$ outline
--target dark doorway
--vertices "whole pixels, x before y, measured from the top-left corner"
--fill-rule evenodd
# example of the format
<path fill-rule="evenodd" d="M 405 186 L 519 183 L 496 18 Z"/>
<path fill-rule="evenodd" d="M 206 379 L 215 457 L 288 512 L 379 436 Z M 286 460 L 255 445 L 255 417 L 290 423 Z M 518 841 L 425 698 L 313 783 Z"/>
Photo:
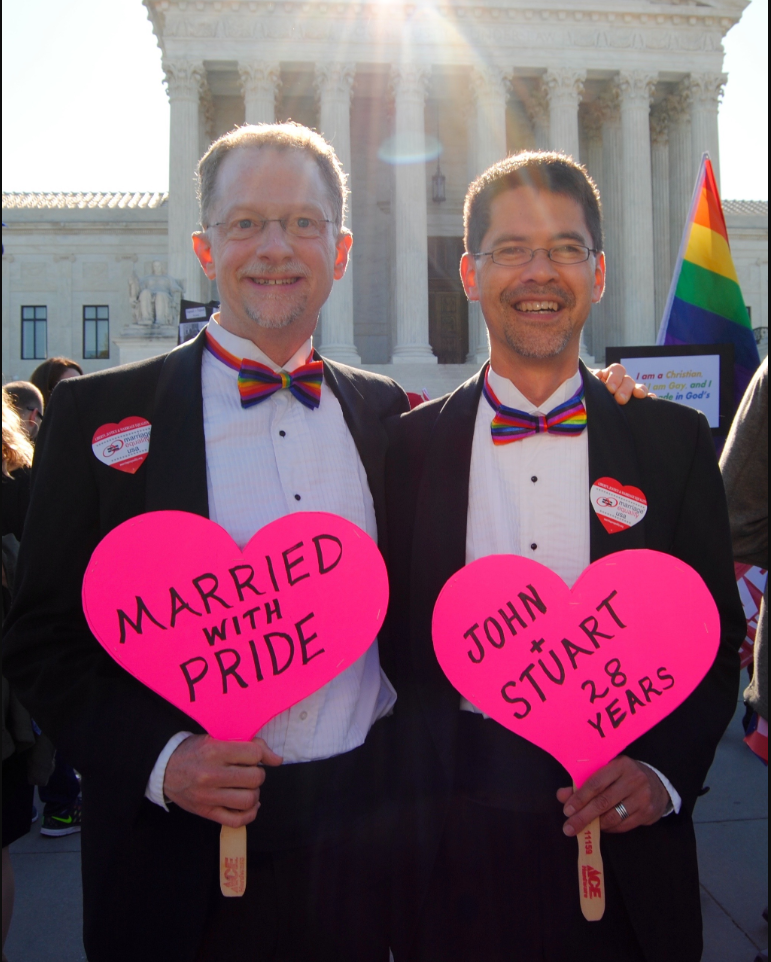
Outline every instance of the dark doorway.
<path fill-rule="evenodd" d="M 459 263 L 464 250 L 462 238 L 454 237 L 428 237 L 429 332 L 430 343 L 440 363 L 464 363 L 468 352 L 468 306 L 459 275 Z"/>

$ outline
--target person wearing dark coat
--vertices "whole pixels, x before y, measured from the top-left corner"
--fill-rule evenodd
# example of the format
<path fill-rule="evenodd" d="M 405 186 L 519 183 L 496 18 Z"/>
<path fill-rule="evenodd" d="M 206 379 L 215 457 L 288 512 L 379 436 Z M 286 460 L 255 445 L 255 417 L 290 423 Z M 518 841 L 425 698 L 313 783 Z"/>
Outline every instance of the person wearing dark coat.
<path fill-rule="evenodd" d="M 700 412 L 652 398 L 618 407 L 578 359 L 580 336 L 592 305 L 602 297 L 605 268 L 598 192 L 583 168 L 562 154 L 535 153 L 512 156 L 484 172 L 469 188 L 465 208 L 466 250 L 460 268 L 468 297 L 480 302 L 490 337 L 491 362 L 456 391 L 388 422 L 387 500 L 392 603 L 389 630 L 395 644 L 398 677 L 411 679 L 400 691 L 396 714 L 404 803 L 394 892 L 400 926 L 394 956 L 417 962 L 644 962 L 698 962 L 702 949 L 698 869 L 692 814 L 717 746 L 735 708 L 744 618 L 735 582 L 724 492 L 707 421 Z M 432 611 L 443 585 L 464 565 L 489 554 L 520 554 L 553 568 L 570 586 L 588 564 L 615 552 L 643 548 L 669 553 L 692 566 L 706 582 L 720 613 L 721 639 L 715 662 L 700 685 L 678 708 L 577 789 L 557 760 L 488 717 L 462 697 L 443 674 L 432 647 Z M 576 834 L 599 816 L 606 888 L 606 911 L 601 921 L 585 921 L 579 903 Z M 606 479 L 642 490 L 648 510 L 637 523 L 607 531 L 589 499 L 595 481 Z M 567 408 L 576 430 L 561 430 Z"/>
<path fill-rule="evenodd" d="M 270 721 L 251 742 L 225 742 L 207 737 L 198 724 L 119 667 L 92 636 L 80 605 L 83 576 L 94 548 L 116 526 L 144 512 L 177 509 L 212 518 L 242 546 L 263 525 L 294 510 L 327 510 L 347 517 L 384 544 L 385 419 L 408 409 L 406 395 L 392 380 L 322 359 L 311 350 L 311 335 L 332 286 L 344 273 L 351 241 L 344 224 L 345 180 L 331 146 L 297 124 L 242 128 L 215 143 L 201 162 L 202 227 L 193 240 L 203 268 L 219 285 L 220 311 L 198 337 L 163 356 L 59 383 L 47 406 L 34 460 L 30 508 L 19 559 L 18 593 L 7 622 L 4 670 L 35 717 L 83 777 L 82 864 L 85 948 L 90 962 L 217 962 L 234 958 L 388 962 L 386 846 L 390 837 L 381 753 L 395 697 L 385 638 L 320 691 Z M 247 826 L 247 886 L 242 898 L 224 898 L 219 888 L 219 832 L 221 825 Z M 121 470 L 116 445 L 94 440 L 105 431 L 119 432 L 125 418 L 135 418 L 136 470 Z M 239 388 L 240 367 L 267 371 L 277 389 L 258 404 L 245 404 Z M 301 367 L 317 379 L 319 404 L 309 408 L 282 384 Z"/>

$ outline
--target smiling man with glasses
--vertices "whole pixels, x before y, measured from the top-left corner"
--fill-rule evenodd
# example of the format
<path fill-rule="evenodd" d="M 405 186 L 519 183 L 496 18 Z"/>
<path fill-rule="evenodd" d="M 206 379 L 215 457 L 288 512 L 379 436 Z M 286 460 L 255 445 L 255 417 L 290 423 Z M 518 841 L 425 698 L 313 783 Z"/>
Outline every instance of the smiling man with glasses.
<path fill-rule="evenodd" d="M 417 962 L 693 962 L 702 957 L 699 885 L 691 814 L 718 742 L 735 708 L 743 614 L 736 590 L 724 495 L 707 420 L 691 409 L 666 402 L 634 399 L 620 408 L 579 361 L 580 332 L 603 293 L 605 272 L 599 192 L 583 168 L 565 155 L 535 152 L 513 156 L 488 169 L 470 186 L 465 203 L 465 246 L 460 272 L 468 298 L 480 303 L 490 338 L 490 363 L 448 397 L 424 405 L 390 423 L 387 484 L 392 596 L 390 631 L 418 683 L 400 690 L 397 711 L 405 762 L 398 896 L 404 957 Z M 455 572 L 481 557 L 513 553 L 543 563 L 571 586 L 589 563 L 615 551 L 647 547 L 679 557 L 701 573 L 721 612 L 722 635 L 718 658 L 699 688 L 672 714 L 574 791 L 567 773 L 552 756 L 490 719 L 455 690 L 439 668 L 432 644 L 432 612 L 442 587 Z M 590 924 L 580 914 L 576 837 L 596 816 L 600 818 L 607 895 L 604 918 Z M 648 513 L 636 524 L 610 534 L 590 505 L 590 486 L 602 478 L 642 490 Z M 520 636 L 507 644 L 531 644 Z"/>
<path fill-rule="evenodd" d="M 4 670 L 13 672 L 38 718 L 84 775 L 84 945 L 93 962 L 212 962 L 227 959 L 388 962 L 387 848 L 390 840 L 384 742 L 395 698 L 384 638 L 322 689 L 271 720 L 251 742 L 221 742 L 205 736 L 199 725 L 120 669 L 90 634 L 81 610 L 80 593 L 85 566 L 99 539 L 123 521 L 149 510 L 176 509 L 206 515 L 226 529 L 241 548 L 264 525 L 294 511 L 325 511 L 347 518 L 377 540 L 385 531 L 383 475 L 386 441 L 383 419 L 408 409 L 406 394 L 392 380 L 319 358 L 311 341 L 321 308 L 345 270 L 353 238 L 345 225 L 347 189 L 341 165 L 330 145 L 304 126 L 285 124 L 240 128 L 215 141 L 198 165 L 201 225 L 192 240 L 205 275 L 217 282 L 221 308 L 201 334 L 165 356 L 62 384 L 54 394 L 40 438 L 22 584 L 4 643 Z M 132 416 L 150 421 L 148 458 L 134 475 L 113 469 L 95 458 L 90 442 L 99 427 Z M 248 884 L 242 898 L 224 898 L 219 891 L 219 825 L 248 826 Z M 262 389 L 249 390 L 255 371 Z"/>

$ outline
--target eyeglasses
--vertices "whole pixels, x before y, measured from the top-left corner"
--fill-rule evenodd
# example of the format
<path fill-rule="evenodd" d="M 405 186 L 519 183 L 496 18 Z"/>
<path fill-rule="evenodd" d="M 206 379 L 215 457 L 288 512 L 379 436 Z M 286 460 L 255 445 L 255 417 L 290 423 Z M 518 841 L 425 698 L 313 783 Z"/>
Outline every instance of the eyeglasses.
<path fill-rule="evenodd" d="M 500 266 L 509 267 L 522 266 L 530 262 L 539 251 L 543 251 L 552 262 L 563 265 L 572 265 L 586 262 L 591 254 L 597 254 L 601 251 L 574 244 L 568 244 L 546 249 L 542 248 L 532 249 L 522 246 L 508 245 L 491 251 L 475 253 L 474 257 L 490 256 L 493 262 Z"/>
<path fill-rule="evenodd" d="M 303 215 L 288 215 L 287 217 L 270 219 L 255 217 L 241 217 L 229 222 L 219 222 L 209 225 L 220 229 L 228 240 L 248 240 L 256 237 L 263 233 L 269 223 L 275 222 L 280 224 L 284 232 L 296 237 L 304 239 L 319 238 L 326 230 L 327 224 L 333 223 L 331 219 L 316 218 Z"/>

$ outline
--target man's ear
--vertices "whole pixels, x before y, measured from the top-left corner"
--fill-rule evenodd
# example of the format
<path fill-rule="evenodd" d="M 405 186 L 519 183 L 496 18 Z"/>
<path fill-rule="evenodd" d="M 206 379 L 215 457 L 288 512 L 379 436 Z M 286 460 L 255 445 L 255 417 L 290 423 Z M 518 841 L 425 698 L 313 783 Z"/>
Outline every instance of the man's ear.
<path fill-rule="evenodd" d="M 463 253 L 460 263 L 460 274 L 465 292 L 469 301 L 478 301 L 480 297 L 477 285 L 477 261 L 470 253 Z"/>
<path fill-rule="evenodd" d="M 600 252 L 597 256 L 596 261 L 592 294 L 592 303 L 598 303 L 601 299 L 603 295 L 605 286 L 606 266 L 605 256 L 604 252 Z"/>
<path fill-rule="evenodd" d="M 205 232 L 201 231 L 197 231 L 192 234 L 192 240 L 194 252 L 202 267 L 202 268 L 208 279 L 212 280 L 216 279 L 216 271 L 212 254 L 210 242 Z"/>
<path fill-rule="evenodd" d="M 353 242 L 352 234 L 348 233 L 341 233 L 337 240 L 335 250 L 335 258 L 333 275 L 335 280 L 340 280 L 344 275 L 349 260 L 350 252 Z"/>

